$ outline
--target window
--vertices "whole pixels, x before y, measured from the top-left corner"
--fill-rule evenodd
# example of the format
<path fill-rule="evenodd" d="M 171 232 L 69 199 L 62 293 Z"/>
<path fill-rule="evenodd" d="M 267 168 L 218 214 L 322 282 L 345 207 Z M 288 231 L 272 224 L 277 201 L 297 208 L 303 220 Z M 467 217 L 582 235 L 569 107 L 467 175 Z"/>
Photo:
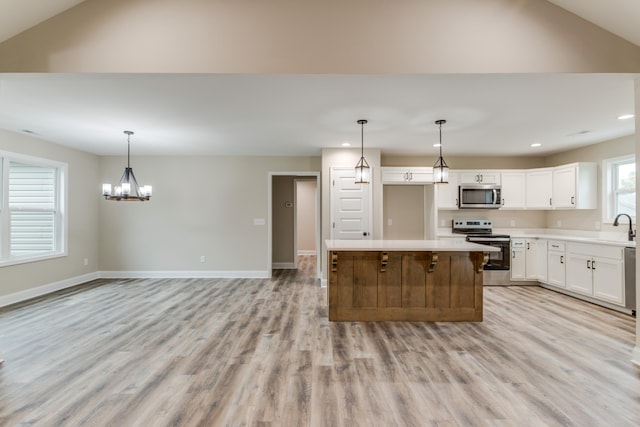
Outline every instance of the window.
<path fill-rule="evenodd" d="M 621 157 L 612 159 L 608 159 L 603 162 L 603 195 L 604 199 L 603 208 L 603 222 L 612 223 L 616 215 L 622 213 L 629 214 L 635 221 L 636 213 L 636 172 L 635 155 Z"/>
<path fill-rule="evenodd" d="M 64 193 L 66 174 L 66 165 L 46 160 L 0 152 L 1 185 L 0 190 L 0 224 L 2 225 L 0 233 L 0 265 L 12 264 L 65 255 Z"/>

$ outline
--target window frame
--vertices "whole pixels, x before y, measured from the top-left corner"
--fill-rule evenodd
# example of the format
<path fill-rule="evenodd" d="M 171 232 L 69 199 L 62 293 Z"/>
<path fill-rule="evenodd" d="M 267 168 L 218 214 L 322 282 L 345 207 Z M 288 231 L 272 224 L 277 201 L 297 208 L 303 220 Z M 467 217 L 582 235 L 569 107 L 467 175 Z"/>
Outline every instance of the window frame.
<path fill-rule="evenodd" d="M 0 267 L 40 261 L 68 256 L 68 218 L 67 214 L 68 202 L 68 164 L 54 160 L 4 151 L 0 151 Z M 39 254 L 18 256 L 11 256 L 10 243 L 11 229 L 10 225 L 11 211 L 9 204 L 9 164 L 12 161 L 36 166 L 51 167 L 56 168 L 56 183 L 55 236 L 55 247 L 53 251 Z"/>
<path fill-rule="evenodd" d="M 616 172 L 619 165 L 631 163 L 636 164 L 636 174 L 637 172 L 636 154 L 629 154 L 627 155 L 602 160 L 602 220 L 603 224 L 612 224 L 617 214 L 615 210 L 616 208 L 616 190 L 617 176 Z M 637 205 L 636 208 L 636 215 L 630 215 L 633 221 L 636 222 L 637 210 Z"/>

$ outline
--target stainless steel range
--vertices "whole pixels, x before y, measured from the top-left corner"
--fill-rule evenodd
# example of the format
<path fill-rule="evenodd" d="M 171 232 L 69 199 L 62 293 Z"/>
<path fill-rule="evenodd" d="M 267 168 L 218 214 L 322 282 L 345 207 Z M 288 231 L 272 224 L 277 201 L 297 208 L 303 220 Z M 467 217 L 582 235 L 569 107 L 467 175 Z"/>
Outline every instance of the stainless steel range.
<path fill-rule="evenodd" d="M 485 270 L 510 270 L 510 235 L 493 234 L 492 221 L 488 220 L 466 219 L 453 220 L 452 227 L 452 233 L 466 235 L 466 240 L 473 243 L 482 244 L 499 248 L 501 252 L 491 252 L 488 263 L 484 267 Z"/>

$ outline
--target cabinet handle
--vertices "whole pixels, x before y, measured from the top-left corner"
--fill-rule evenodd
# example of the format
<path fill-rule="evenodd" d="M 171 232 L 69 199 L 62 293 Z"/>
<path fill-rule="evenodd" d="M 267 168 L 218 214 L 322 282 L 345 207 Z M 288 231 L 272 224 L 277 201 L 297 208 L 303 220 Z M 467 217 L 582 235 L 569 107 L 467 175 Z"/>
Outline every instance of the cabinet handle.
<path fill-rule="evenodd" d="M 590 269 L 591 269 L 591 260 L 587 260 L 587 268 Z"/>
<path fill-rule="evenodd" d="M 479 175 L 480 179 L 480 182 L 483 182 L 483 175 Z"/>
<path fill-rule="evenodd" d="M 563 264 L 564 264 L 564 256 L 560 256 L 560 263 Z"/>
<path fill-rule="evenodd" d="M 480 175 L 476 175 L 475 177 L 475 181 L 479 183 L 480 181 Z"/>
<path fill-rule="evenodd" d="M 504 206 L 505 202 L 505 200 L 503 197 L 502 199 L 502 203 Z"/>
<path fill-rule="evenodd" d="M 575 205 L 575 196 L 572 196 L 571 199 L 571 204 L 574 205 Z"/>
<path fill-rule="evenodd" d="M 412 172 L 409 172 L 409 181 L 412 181 Z"/>
<path fill-rule="evenodd" d="M 408 173 L 407 171 L 404 175 L 404 181 L 407 181 L 408 179 Z"/>
<path fill-rule="evenodd" d="M 591 261 L 592 266 L 592 270 L 595 270 L 596 269 L 596 265 L 594 260 Z"/>
<path fill-rule="evenodd" d="M 515 251 L 512 251 L 512 258 L 515 259 L 516 258 L 516 254 Z"/>
<path fill-rule="evenodd" d="M 554 248 L 559 248 L 559 245 L 552 244 L 551 246 Z"/>
<path fill-rule="evenodd" d="M 527 242 L 527 250 L 530 250 L 530 244 L 531 243 Z"/>
<path fill-rule="evenodd" d="M 552 198 L 550 198 L 549 201 L 549 205 L 552 206 Z"/>
<path fill-rule="evenodd" d="M 456 207 L 460 206 L 459 205 L 459 202 L 457 198 L 456 197 L 455 202 Z"/>

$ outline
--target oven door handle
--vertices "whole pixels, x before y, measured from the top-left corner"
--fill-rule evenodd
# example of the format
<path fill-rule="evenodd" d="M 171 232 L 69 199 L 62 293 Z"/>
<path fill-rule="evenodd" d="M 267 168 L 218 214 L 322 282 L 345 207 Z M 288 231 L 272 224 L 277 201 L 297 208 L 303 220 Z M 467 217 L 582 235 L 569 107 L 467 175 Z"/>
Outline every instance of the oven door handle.
<path fill-rule="evenodd" d="M 495 189 L 492 190 L 493 196 L 493 204 L 495 205 L 499 204 L 499 202 L 497 194 L 497 190 Z"/>

